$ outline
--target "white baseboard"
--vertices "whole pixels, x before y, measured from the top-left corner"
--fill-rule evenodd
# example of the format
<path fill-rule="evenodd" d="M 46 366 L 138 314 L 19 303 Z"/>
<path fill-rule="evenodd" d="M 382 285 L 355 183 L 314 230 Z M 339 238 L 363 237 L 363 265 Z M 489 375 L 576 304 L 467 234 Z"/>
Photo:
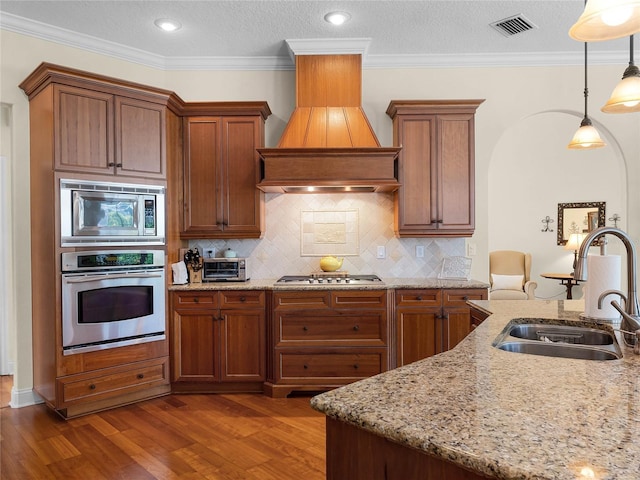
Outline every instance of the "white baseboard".
<path fill-rule="evenodd" d="M 18 390 L 14 387 L 11 392 L 11 400 L 9 404 L 11 408 L 20 408 L 42 403 L 43 403 L 42 398 L 38 395 L 31 389 L 26 389 Z"/>

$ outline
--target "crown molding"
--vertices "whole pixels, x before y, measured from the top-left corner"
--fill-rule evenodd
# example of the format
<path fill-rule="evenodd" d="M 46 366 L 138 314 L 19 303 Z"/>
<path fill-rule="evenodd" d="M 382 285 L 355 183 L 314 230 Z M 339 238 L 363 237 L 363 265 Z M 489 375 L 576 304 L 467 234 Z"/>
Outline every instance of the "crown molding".
<path fill-rule="evenodd" d="M 366 55 L 371 38 L 341 39 L 297 39 L 285 40 L 289 48 L 289 56 L 245 57 L 166 57 L 105 40 L 2 12 L 0 16 L 0 29 L 17 33 L 115 58 L 161 70 L 191 71 L 240 70 L 293 70 L 295 55 L 303 54 L 338 53 L 359 53 L 363 55 L 363 68 L 370 69 L 417 68 L 507 67 L 526 66 L 554 66 L 581 65 L 583 61 L 583 52 L 491 54 L 469 54 L 449 55 L 435 54 L 413 55 Z M 628 63 L 628 51 L 623 51 L 589 52 L 589 61 L 591 65 L 619 65 Z"/>

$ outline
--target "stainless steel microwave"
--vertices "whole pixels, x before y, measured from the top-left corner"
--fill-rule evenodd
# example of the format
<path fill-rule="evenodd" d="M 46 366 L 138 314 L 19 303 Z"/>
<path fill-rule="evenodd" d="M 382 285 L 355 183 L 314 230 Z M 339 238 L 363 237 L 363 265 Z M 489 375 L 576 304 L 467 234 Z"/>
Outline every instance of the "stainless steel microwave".
<path fill-rule="evenodd" d="M 116 246 L 165 245 L 165 189 L 161 186 L 60 179 L 60 218 L 61 246 Z"/>
<path fill-rule="evenodd" d="M 247 259 L 243 258 L 203 258 L 202 279 L 203 282 L 248 281 L 247 270 Z"/>

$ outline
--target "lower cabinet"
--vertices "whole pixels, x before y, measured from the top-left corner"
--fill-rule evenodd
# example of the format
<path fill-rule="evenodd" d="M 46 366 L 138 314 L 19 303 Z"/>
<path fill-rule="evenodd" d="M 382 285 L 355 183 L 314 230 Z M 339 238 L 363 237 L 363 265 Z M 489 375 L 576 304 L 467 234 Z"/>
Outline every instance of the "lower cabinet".
<path fill-rule="evenodd" d="M 389 328 L 386 290 L 310 290 L 306 291 L 278 291 L 273 293 L 273 313 L 269 330 L 271 336 L 269 377 L 264 391 L 274 397 L 284 397 L 295 391 L 322 391 L 350 383 L 386 371 L 389 365 Z"/>
<path fill-rule="evenodd" d="M 396 366 L 401 366 L 448 350 L 454 347 L 472 331 L 471 307 L 466 302 L 470 300 L 481 300 L 486 299 L 488 295 L 486 289 L 397 289 L 395 293 Z"/>
<path fill-rule="evenodd" d="M 262 391 L 266 373 L 265 360 L 266 356 L 265 291 L 257 290 L 203 290 L 187 292 L 174 291 L 171 296 L 172 306 L 171 333 L 171 371 L 172 391 L 179 392 Z"/>

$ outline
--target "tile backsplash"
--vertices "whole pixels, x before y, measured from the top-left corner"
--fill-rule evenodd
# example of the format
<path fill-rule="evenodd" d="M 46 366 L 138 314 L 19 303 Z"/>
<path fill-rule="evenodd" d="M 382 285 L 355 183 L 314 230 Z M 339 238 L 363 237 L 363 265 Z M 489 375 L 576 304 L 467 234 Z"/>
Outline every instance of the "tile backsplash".
<path fill-rule="evenodd" d="M 357 212 L 357 242 L 359 253 L 355 255 L 345 255 L 342 269 L 352 273 L 368 274 L 373 273 L 383 278 L 435 278 L 441 270 L 443 258 L 450 256 L 463 256 L 465 252 L 465 238 L 439 239 L 415 238 L 396 238 L 393 231 L 393 199 L 391 194 L 359 193 L 355 194 L 265 194 L 266 231 L 261 239 L 195 240 L 189 242 L 190 249 L 197 247 L 202 251 L 214 249 L 216 257 L 221 255 L 228 248 L 235 250 L 239 256 L 248 258 L 249 276 L 254 279 L 278 278 L 284 275 L 308 274 L 319 269 L 319 254 L 303 244 L 303 223 L 309 216 L 309 212 L 323 212 L 318 218 L 326 217 L 326 212 L 337 212 L 337 217 L 346 212 Z M 415 246 L 424 246 L 424 258 L 417 258 Z M 385 259 L 377 258 L 378 246 L 384 247 Z"/>

